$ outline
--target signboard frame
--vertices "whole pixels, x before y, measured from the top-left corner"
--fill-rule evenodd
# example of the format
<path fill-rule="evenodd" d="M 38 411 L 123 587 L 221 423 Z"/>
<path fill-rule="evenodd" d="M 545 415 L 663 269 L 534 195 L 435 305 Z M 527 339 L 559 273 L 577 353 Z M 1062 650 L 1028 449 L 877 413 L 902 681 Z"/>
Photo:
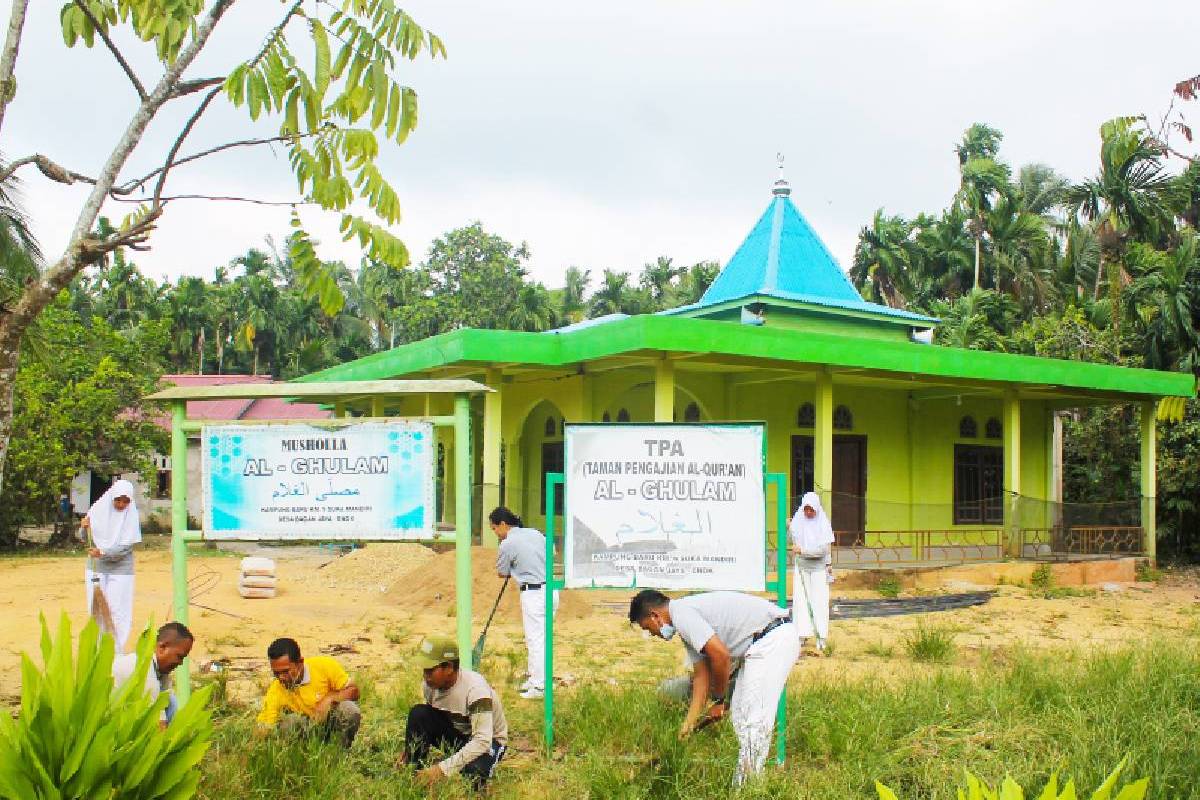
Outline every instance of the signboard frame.
<path fill-rule="evenodd" d="M 615 430 L 636 431 L 656 429 L 753 432 L 758 434 L 758 470 L 764 481 L 760 494 L 753 499 L 757 508 L 753 513 L 761 515 L 761 527 L 766 531 L 766 425 L 762 422 L 746 421 L 742 422 L 660 423 L 649 422 L 627 423 L 567 423 L 564 427 L 564 453 L 567 476 L 574 467 L 572 449 L 575 440 L 571 434 L 576 431 L 602 430 L 610 434 Z M 564 584 L 571 583 L 575 545 L 573 536 L 575 520 L 571 512 L 571 496 L 564 482 L 564 540 L 563 544 Z M 709 591 L 722 590 L 762 592 L 766 590 L 766 580 L 762 579 L 753 585 L 727 585 L 713 586 L 666 584 L 657 585 L 652 581 L 643 580 L 640 584 L 641 588 L 657 588 L 669 591 Z M 589 585 L 576 583 L 568 588 L 639 588 L 639 582 L 635 571 L 629 584 L 604 583 L 598 584 L 593 577 Z M 758 569 L 765 575 L 766 558 L 764 549 Z M 626 461 L 653 459 L 650 455 L 630 457 Z"/>
<path fill-rule="evenodd" d="M 397 417 L 381 419 L 344 419 L 340 425 L 315 425 L 308 421 L 272 421 L 255 424 L 220 422 L 203 426 L 200 431 L 203 508 L 202 529 L 207 541 L 271 541 L 275 542 L 338 541 L 364 541 L 397 542 L 430 541 L 435 539 L 436 448 L 433 423 L 426 419 Z M 223 528 L 215 525 L 214 470 L 222 460 L 234 464 L 245 480 L 270 477 L 282 486 L 295 480 L 297 476 L 280 473 L 289 479 L 285 482 L 270 471 L 279 472 L 281 466 L 272 459 L 242 451 L 250 443 L 239 440 L 239 432 L 248 439 L 256 433 L 268 441 L 273 436 L 301 439 L 335 437 L 339 435 L 377 432 L 382 439 L 372 450 L 374 462 L 382 455 L 389 476 L 401 477 L 400 465 L 415 465 L 418 473 L 421 515 L 421 525 L 414 527 L 400 528 L 354 522 L 352 530 L 339 530 L 336 519 L 325 529 L 289 535 L 269 527 Z M 298 452 L 280 456 L 289 460 L 304 457 L 325 458 L 327 451 Z M 335 518 L 340 506 L 317 512 Z M 401 452 L 404 434 L 416 441 Z M 295 485 L 302 485 L 306 497 L 309 481 L 305 475 Z M 311 505 L 303 512 L 296 510 L 296 514 L 314 513 Z M 368 496 L 372 504 L 380 501 L 372 494 Z M 259 462 L 250 474 L 251 461 Z M 321 500 L 323 493 L 317 493 L 312 500 Z M 347 492 L 333 492 L 330 478 L 330 495 Z M 311 523 L 302 521 L 295 524 L 302 526 Z M 232 453 L 220 452 L 231 447 Z"/>
<path fill-rule="evenodd" d="M 555 512 L 557 493 L 565 487 L 566 478 L 563 472 L 545 474 L 546 561 L 547 567 L 545 629 L 545 686 L 543 700 L 543 724 L 544 746 L 549 753 L 554 744 L 554 592 L 566 589 L 565 580 L 556 577 L 554 567 Z M 765 588 L 768 593 L 773 593 L 780 608 L 788 608 L 787 589 L 788 552 L 787 547 L 788 498 L 786 473 L 766 472 L 767 427 L 765 422 L 759 422 L 720 423 L 726 425 L 760 426 L 763 432 L 763 464 L 764 504 L 767 500 L 769 487 L 774 487 L 776 571 L 773 577 L 768 572 Z M 786 728 L 786 696 L 781 696 L 776 715 L 776 763 L 783 765 L 786 754 L 785 734 Z M 590 423 L 611 428 L 616 424 L 622 427 L 675 426 L 709 426 L 705 423 Z M 764 551 L 771 546 L 764 523 L 763 540 Z M 570 510 L 564 497 L 564 523 Z M 592 587 L 581 587 L 585 591 Z"/>

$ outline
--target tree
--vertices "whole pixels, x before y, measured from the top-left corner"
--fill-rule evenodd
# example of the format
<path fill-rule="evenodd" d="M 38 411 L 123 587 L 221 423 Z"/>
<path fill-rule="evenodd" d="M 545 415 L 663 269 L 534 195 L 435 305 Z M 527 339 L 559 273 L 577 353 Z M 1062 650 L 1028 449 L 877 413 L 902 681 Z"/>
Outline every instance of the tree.
<path fill-rule="evenodd" d="M 648 295 L 631 286 L 629 273 L 606 269 L 603 274 L 602 283 L 589 300 L 589 316 L 593 318 L 619 313 L 632 315 L 642 313 L 647 310 L 649 299 Z"/>
<path fill-rule="evenodd" d="M 193 68 L 221 20 L 237 0 L 74 0 L 63 5 L 60 16 L 66 46 L 101 44 L 121 67 L 139 101 L 108 156 L 90 173 L 66 167 L 39 153 L 18 157 L 0 170 L 0 186 L 18 170 L 33 164 L 45 178 L 63 184 L 86 183 L 92 188 L 76 215 L 72 231 L 51 262 L 0 313 L 0 478 L 8 450 L 13 410 L 12 399 L 23 333 L 83 269 L 122 247 L 147 247 L 155 222 L 174 204 L 199 195 L 167 192 L 169 178 L 177 181 L 179 168 L 231 149 L 282 143 L 298 185 L 297 204 L 338 214 L 344 238 L 358 241 L 370 257 L 401 268 L 408 263 L 404 245 L 386 229 L 400 219 L 398 196 L 377 165 L 381 139 L 402 144 L 418 120 L 416 93 L 392 77 L 398 58 L 415 59 L 423 52 L 445 56 L 444 45 L 389 0 L 345 0 L 311 4 L 287 3 L 258 52 L 219 75 L 192 76 Z M 251 121 L 272 118 L 278 124 L 270 136 L 229 142 L 183 156 L 185 142 L 215 102 L 227 102 L 246 111 Z M 337 283 L 318 258 L 313 240 L 305 233 L 300 212 L 293 209 L 290 249 L 300 285 L 332 312 L 343 303 Z M 125 167 L 152 121 L 183 103 L 192 108 L 152 172 L 130 176 Z M 10 23 L 0 59 L 0 125 L 18 86 L 15 74 L 29 0 L 13 0 Z M 145 84 L 111 35 L 123 29 L 153 48 L 162 72 Z M 91 234 L 99 213 L 109 197 L 139 204 L 107 237 Z M 299 27 L 312 50 L 311 58 L 302 58 L 290 39 Z M 356 213 L 351 204 L 368 209 L 370 217 Z"/>
<path fill-rule="evenodd" d="M 1124 117 L 1107 121 L 1101 127 L 1100 170 L 1094 177 L 1069 187 L 1066 199 L 1074 213 L 1095 224 L 1101 250 L 1092 293 L 1094 298 L 1099 298 L 1101 282 L 1107 267 L 1114 272 L 1109 277 L 1110 284 L 1117 292 L 1123 279 L 1121 261 L 1127 240 L 1132 236 L 1145 240 L 1159 241 L 1171 226 L 1173 187 L 1171 177 L 1164 172 L 1159 156 L 1159 150 L 1148 135 L 1137 127 L 1137 118 Z"/>
<path fill-rule="evenodd" d="M 863 228 L 860 232 L 852 266 L 849 274 L 852 280 L 868 300 L 885 304 L 895 308 L 906 308 L 906 295 L 911 294 L 911 274 L 914 245 L 910 238 L 912 226 L 899 216 L 886 217 L 881 208 L 875 212 L 871 226 Z"/>
<path fill-rule="evenodd" d="M 591 278 L 590 271 L 571 266 L 566 270 L 560 302 L 560 314 L 566 322 L 573 323 L 581 321 L 585 316 L 587 309 L 586 297 Z"/>
<path fill-rule="evenodd" d="M 960 179 L 959 201 L 968 214 L 970 227 L 975 247 L 973 288 L 980 289 L 981 283 L 982 242 L 987 231 L 987 216 L 999 196 L 1008 193 L 1010 172 L 1008 166 L 996 160 L 1000 142 L 1003 137 L 1000 132 L 984 124 L 976 123 L 967 130 L 956 150 L 959 159 Z"/>
<path fill-rule="evenodd" d="M 157 410 L 143 404 L 142 397 L 154 390 L 162 371 L 161 354 L 168 348 L 167 322 L 143 322 L 131 331 L 119 332 L 102 319 L 96 318 L 91 326 L 84 326 L 63 295 L 41 315 L 40 323 L 54 358 L 25 359 L 17 376 L 8 476 L 3 488 L 4 530 L 10 533 L 15 524 L 44 520 L 75 475 L 84 470 L 94 470 L 106 475 L 139 471 L 150 474 L 152 452 L 167 452 L 166 434 L 152 420 Z"/>

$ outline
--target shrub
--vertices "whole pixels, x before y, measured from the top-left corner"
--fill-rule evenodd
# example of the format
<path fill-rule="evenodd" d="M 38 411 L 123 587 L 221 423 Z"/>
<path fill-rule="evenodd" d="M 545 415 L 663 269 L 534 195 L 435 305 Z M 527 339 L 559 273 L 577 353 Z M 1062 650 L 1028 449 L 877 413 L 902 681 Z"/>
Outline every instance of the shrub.
<path fill-rule="evenodd" d="M 942 663 L 948 661 L 954 652 L 954 645 L 952 633 L 944 629 L 928 626 L 923 623 L 918 623 L 916 629 L 904 639 L 905 649 L 914 661 Z"/>
<path fill-rule="evenodd" d="M 22 656 L 22 706 L 16 721 L 0 713 L 0 797 L 4 800 L 119 797 L 125 800 L 187 800 L 195 795 L 200 776 L 197 766 L 207 749 L 211 730 L 210 713 L 205 709 L 210 689 L 199 690 L 176 714 L 167 730 L 159 730 L 159 720 L 169 698 L 165 693 L 152 702 L 142 690 L 153 650 L 153 634 L 148 629 L 139 640 L 137 666 L 131 679 L 115 694 L 111 675 L 114 647 L 112 636 L 101 636 L 93 620 L 80 633 L 77 657 L 73 659 L 70 623 L 64 612 L 54 640 L 43 617 L 41 645 L 44 667 L 40 671 L 27 654 Z"/>
<path fill-rule="evenodd" d="M 881 577 L 877 585 L 876 589 L 880 595 L 886 598 L 894 598 L 898 597 L 901 591 L 901 583 L 897 577 L 889 575 Z"/>
<path fill-rule="evenodd" d="M 1024 790 L 1008 776 L 998 788 L 991 789 L 968 770 L 965 775 L 966 789 L 960 788 L 956 792 L 959 800 L 1024 800 Z M 1114 797 L 1113 792 L 1127 759 L 1123 759 L 1091 796 L 1091 800 L 1143 800 L 1147 790 L 1149 779 L 1144 778 L 1125 785 Z M 1075 800 L 1077 794 L 1074 782 L 1069 779 L 1059 792 L 1057 776 L 1055 772 L 1039 795 L 1039 800 Z M 877 781 L 875 785 L 880 800 L 897 800 L 897 796 L 891 789 Z"/>

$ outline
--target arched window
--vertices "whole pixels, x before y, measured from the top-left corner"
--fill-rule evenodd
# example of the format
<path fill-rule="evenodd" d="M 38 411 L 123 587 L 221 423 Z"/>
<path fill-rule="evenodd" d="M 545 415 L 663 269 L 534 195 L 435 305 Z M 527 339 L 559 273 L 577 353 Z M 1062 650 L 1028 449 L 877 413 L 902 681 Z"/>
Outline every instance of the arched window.
<path fill-rule="evenodd" d="M 626 423 L 630 421 L 630 416 L 628 410 L 624 408 L 622 408 L 618 411 L 617 420 L 620 423 Z"/>
<path fill-rule="evenodd" d="M 797 427 L 804 428 L 811 428 L 815 427 L 815 405 L 807 402 L 802 404 L 799 408 L 797 416 Z"/>
<path fill-rule="evenodd" d="M 978 434 L 977 425 L 976 421 L 973 417 L 968 415 L 963 417 L 960 421 L 959 428 L 959 438 L 976 438 Z"/>
<path fill-rule="evenodd" d="M 553 437 L 557 435 L 557 428 L 555 420 L 553 417 L 548 417 L 545 423 L 544 430 L 544 435 L 547 437 Z"/>
<path fill-rule="evenodd" d="M 992 417 L 987 420 L 985 427 L 985 436 L 989 439 L 1001 439 L 1003 436 L 1003 428 L 1002 424 L 998 418 Z"/>
<path fill-rule="evenodd" d="M 853 427 L 853 417 L 851 412 L 846 405 L 840 405 L 834 408 L 833 417 L 833 428 L 836 430 L 851 430 Z"/>
<path fill-rule="evenodd" d="M 605 411 L 602 416 L 602 422 L 607 423 L 611 423 L 611 417 L 609 412 Z"/>
<path fill-rule="evenodd" d="M 694 402 L 687 405 L 684 411 L 684 421 L 690 423 L 699 422 L 701 417 L 698 405 Z"/>

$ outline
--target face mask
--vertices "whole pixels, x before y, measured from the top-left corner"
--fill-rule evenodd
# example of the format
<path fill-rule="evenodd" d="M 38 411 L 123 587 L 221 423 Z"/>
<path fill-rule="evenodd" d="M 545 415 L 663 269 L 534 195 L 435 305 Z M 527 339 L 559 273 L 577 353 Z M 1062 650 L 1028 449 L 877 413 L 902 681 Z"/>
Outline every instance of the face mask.
<path fill-rule="evenodd" d="M 669 624 L 663 624 L 660 628 L 659 634 L 661 638 L 668 641 L 674 637 L 676 630 L 674 626 L 668 623 Z"/>

